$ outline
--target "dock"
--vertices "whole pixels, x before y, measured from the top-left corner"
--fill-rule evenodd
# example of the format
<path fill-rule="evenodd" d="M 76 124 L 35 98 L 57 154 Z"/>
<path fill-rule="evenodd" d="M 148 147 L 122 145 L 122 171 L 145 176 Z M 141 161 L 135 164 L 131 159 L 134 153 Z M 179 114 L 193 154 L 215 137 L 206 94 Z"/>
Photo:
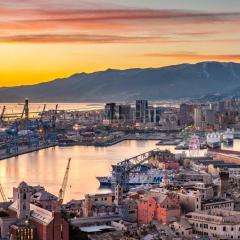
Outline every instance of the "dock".
<path fill-rule="evenodd" d="M 29 148 L 25 146 L 25 147 L 20 148 L 20 150 L 16 153 L 11 153 L 9 154 L 4 152 L 6 151 L 2 150 L 0 152 L 0 160 L 3 160 L 8 159 L 14 157 L 16 157 L 20 155 L 27 154 L 33 152 L 34 152 L 45 149 L 57 146 L 57 144 L 50 144 L 48 145 L 44 145 L 37 147 L 33 147 Z"/>

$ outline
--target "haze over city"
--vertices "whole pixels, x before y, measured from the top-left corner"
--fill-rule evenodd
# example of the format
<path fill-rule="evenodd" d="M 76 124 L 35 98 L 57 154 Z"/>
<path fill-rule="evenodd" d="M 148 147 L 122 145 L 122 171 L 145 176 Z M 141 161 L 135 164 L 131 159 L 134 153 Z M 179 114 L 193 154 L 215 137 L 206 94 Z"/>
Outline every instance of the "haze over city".
<path fill-rule="evenodd" d="M 44 0 L 40 1 L 30 0 L 20 1 L 16 0 L 0 1 L 0 60 L 1 64 L 0 75 L 0 86 L 11 86 L 31 84 L 68 76 L 80 72 L 92 72 L 112 68 L 116 69 L 158 67 L 182 63 L 194 63 L 202 61 L 230 61 L 239 62 L 240 52 L 239 38 L 240 8 L 240 2 L 233 0 L 198 0 L 152 0 L 146 1 L 132 0 L 128 1 L 100 0 L 83 1 L 75 0 L 50 1 Z"/>

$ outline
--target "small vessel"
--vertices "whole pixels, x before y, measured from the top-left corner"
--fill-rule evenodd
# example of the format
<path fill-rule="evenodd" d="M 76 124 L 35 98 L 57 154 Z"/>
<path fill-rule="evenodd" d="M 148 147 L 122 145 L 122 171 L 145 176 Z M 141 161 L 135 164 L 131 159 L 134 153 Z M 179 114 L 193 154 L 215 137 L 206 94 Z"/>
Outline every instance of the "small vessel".
<path fill-rule="evenodd" d="M 221 137 L 219 133 L 217 132 L 213 133 L 208 133 L 206 137 L 207 146 L 210 148 L 220 148 L 221 146 Z"/>
<path fill-rule="evenodd" d="M 234 137 L 234 131 L 228 128 L 223 134 L 222 136 L 223 142 L 229 144 L 233 143 Z"/>
<path fill-rule="evenodd" d="M 187 142 L 183 141 L 184 142 L 180 142 L 175 148 L 175 150 L 188 150 L 189 148 L 189 146 Z"/>

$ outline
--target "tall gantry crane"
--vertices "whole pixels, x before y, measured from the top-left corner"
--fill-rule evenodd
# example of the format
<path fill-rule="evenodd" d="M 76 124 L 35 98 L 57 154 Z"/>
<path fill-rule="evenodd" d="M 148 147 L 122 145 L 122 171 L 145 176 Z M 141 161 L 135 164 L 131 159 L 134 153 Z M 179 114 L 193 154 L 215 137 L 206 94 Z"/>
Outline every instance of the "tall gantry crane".
<path fill-rule="evenodd" d="M 141 154 L 134 157 L 130 158 L 118 163 L 119 164 L 115 165 L 112 166 L 113 170 L 113 175 L 115 179 L 115 187 L 118 185 L 120 185 L 123 189 L 124 192 L 127 192 L 129 188 L 129 184 L 128 186 L 129 180 L 129 175 L 131 171 L 140 165 L 147 161 L 152 157 L 158 152 L 160 151 L 158 148 Z"/>
<path fill-rule="evenodd" d="M 26 97 L 23 109 L 21 116 L 21 120 L 25 114 L 25 120 L 28 120 L 29 118 L 29 101 Z"/>
<path fill-rule="evenodd" d="M 0 182 L 0 193 L 3 201 L 6 202 L 8 201 L 6 195 L 2 186 Z"/>
<path fill-rule="evenodd" d="M 63 202 L 66 190 L 68 180 L 70 165 L 71 161 L 71 157 L 70 159 L 69 157 L 67 167 L 65 173 L 61 187 L 61 189 L 59 191 L 58 199 L 60 206 Z"/>
<path fill-rule="evenodd" d="M 0 116 L 0 125 L 3 123 L 4 113 L 5 115 L 6 106 L 3 106 L 2 112 Z M 0 127 L 1 127 L 2 126 L 0 126 Z"/>
<path fill-rule="evenodd" d="M 4 114 L 6 109 L 6 106 L 3 106 L 2 112 L 0 116 L 0 120 L 2 120 L 4 118 Z"/>
<path fill-rule="evenodd" d="M 46 108 L 46 104 L 45 103 L 42 111 L 40 115 L 40 120 L 42 121 Z"/>

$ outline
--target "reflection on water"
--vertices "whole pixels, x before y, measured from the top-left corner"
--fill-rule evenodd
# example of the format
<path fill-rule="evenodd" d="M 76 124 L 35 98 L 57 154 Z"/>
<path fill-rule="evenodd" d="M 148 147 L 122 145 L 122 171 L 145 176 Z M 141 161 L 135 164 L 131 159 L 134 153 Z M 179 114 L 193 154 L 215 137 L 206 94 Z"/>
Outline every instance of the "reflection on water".
<path fill-rule="evenodd" d="M 46 187 L 47 190 L 57 195 L 61 185 L 68 159 L 70 157 L 72 158 L 68 184 L 65 200 L 78 199 L 82 197 L 86 193 L 94 193 L 100 191 L 98 190 L 99 184 L 95 177 L 109 175 L 111 169 L 111 165 L 117 163 L 117 162 L 155 148 L 156 141 L 125 141 L 113 146 L 105 148 L 101 148 L 81 146 L 77 146 L 66 148 L 57 147 L 44 150 L 1 161 L 0 164 L 0 180 L 9 198 L 12 196 L 12 187 L 18 185 L 19 182 L 23 180 L 31 184 L 40 184 Z"/>
<path fill-rule="evenodd" d="M 95 177 L 109 175 L 111 170 L 111 165 L 117 163 L 117 162 L 155 148 L 174 150 L 174 146 L 155 146 L 156 141 L 125 141 L 111 147 L 101 148 L 82 146 L 77 146 L 65 148 L 56 147 L 24 155 L 6 160 L 0 161 L 0 180 L 8 196 L 12 197 L 12 187 L 17 186 L 20 181 L 24 180 L 30 184 L 40 184 L 46 187 L 47 190 L 57 195 L 61 185 L 68 159 L 70 157 L 72 158 L 68 186 L 65 199 L 67 201 L 73 199 L 79 199 L 86 193 L 95 193 L 99 191 L 98 189 L 99 185 Z M 234 150 L 240 150 L 240 140 L 234 140 Z M 107 191 L 106 189 L 100 191 Z"/>

